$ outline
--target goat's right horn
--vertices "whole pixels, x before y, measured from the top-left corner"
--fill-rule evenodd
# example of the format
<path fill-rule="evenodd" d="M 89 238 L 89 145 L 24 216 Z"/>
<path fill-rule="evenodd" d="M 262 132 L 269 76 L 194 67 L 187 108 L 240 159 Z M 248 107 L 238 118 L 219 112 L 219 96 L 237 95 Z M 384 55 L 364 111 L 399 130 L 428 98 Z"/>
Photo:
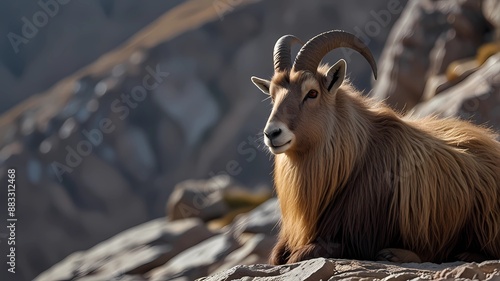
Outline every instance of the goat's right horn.
<path fill-rule="evenodd" d="M 369 63 L 372 69 L 375 79 L 377 79 L 377 68 L 375 60 L 369 49 L 362 41 L 352 34 L 341 30 L 334 30 L 325 32 L 318 35 L 309 40 L 300 50 L 296 58 L 293 66 L 295 70 L 306 70 L 316 74 L 318 65 L 326 54 L 334 49 L 343 47 L 350 48 L 360 53 Z"/>
<path fill-rule="evenodd" d="M 302 44 L 301 40 L 296 37 L 292 35 L 285 35 L 278 39 L 274 47 L 273 57 L 274 63 L 274 68 L 277 72 L 281 71 L 285 71 L 290 69 L 292 64 L 291 57 L 291 48 L 292 44 L 297 43 Z"/>

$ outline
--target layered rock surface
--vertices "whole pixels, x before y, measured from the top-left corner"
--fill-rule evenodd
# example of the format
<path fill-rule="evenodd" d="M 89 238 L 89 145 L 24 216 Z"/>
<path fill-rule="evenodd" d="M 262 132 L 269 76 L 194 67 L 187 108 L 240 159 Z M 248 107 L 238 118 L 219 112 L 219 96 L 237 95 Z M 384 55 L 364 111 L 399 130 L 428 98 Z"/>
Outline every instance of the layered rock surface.
<path fill-rule="evenodd" d="M 213 229 L 198 218 L 180 219 L 173 221 L 163 217 L 128 230 L 86 251 L 74 253 L 61 262 L 34 279 L 38 281 L 67 280 L 81 281 L 86 280 L 184 280 L 217 281 L 240 280 L 402 280 L 500 280 L 500 261 L 486 261 L 478 264 L 459 262 L 438 264 L 426 263 L 415 263 L 399 264 L 387 262 L 377 262 L 319 258 L 288 265 L 274 266 L 267 264 L 267 259 L 276 240 L 276 234 L 279 229 L 279 207 L 274 197 L 248 213 L 241 214 L 229 224 L 222 228 Z"/>
<path fill-rule="evenodd" d="M 478 264 L 450 263 L 442 264 L 438 265 L 425 263 L 417 264 L 410 263 L 406 264 L 396 264 L 365 261 L 337 260 L 319 258 L 289 265 L 276 266 L 264 265 L 260 264 L 248 266 L 243 265 L 235 267 L 229 270 L 214 274 L 213 276 L 199 279 L 199 281 L 248 280 L 306 280 L 310 281 L 323 280 L 350 280 L 354 281 L 369 280 L 473 280 L 498 280 L 500 277 L 500 261 L 489 261 Z"/>
<path fill-rule="evenodd" d="M 210 223 L 204 223 L 200 217 L 194 216 L 182 219 L 160 218 L 130 229 L 108 240 L 101 243 L 86 251 L 74 253 L 36 278 L 40 281 L 65 280 L 169 280 L 177 278 L 181 280 L 192 280 L 242 264 L 266 263 L 269 252 L 276 241 L 276 232 L 279 216 L 278 204 L 276 199 L 270 199 L 250 212 L 237 215 L 235 219 L 230 221 L 222 228 L 219 223 L 215 229 Z M 184 207 L 179 203 L 174 211 Z M 256 216 L 263 220 L 256 221 Z M 201 189 L 199 195 L 204 196 Z M 251 196 L 246 198 L 252 200 Z"/>
<path fill-rule="evenodd" d="M 491 1 L 475 0 L 453 1 L 442 2 L 444 1 L 424 0 L 426 1 L 410 1 L 401 18 L 392 30 L 381 58 L 380 65 L 380 79 L 374 86 L 372 94 L 375 98 L 383 100 L 396 109 L 403 112 L 410 110 L 417 104 L 434 96 L 435 92 L 426 93 L 426 88 L 434 81 L 433 77 L 445 74 L 449 65 L 454 61 L 475 56 L 480 46 L 495 39 L 498 23 L 499 7 Z"/>

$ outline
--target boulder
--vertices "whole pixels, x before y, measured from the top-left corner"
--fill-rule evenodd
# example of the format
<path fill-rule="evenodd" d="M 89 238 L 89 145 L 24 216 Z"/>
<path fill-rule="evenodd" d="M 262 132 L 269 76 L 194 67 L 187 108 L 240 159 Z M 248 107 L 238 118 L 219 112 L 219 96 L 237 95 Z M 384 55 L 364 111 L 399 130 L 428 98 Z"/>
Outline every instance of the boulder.
<path fill-rule="evenodd" d="M 481 0 L 449 1 L 445 2 L 428 0 L 424 1 L 413 0 L 408 3 L 403 14 L 393 28 L 387 42 L 379 63 L 380 67 L 379 78 L 373 89 L 371 95 L 379 100 L 384 100 L 392 107 L 403 112 L 411 109 L 422 100 L 427 79 L 435 75 L 443 74 L 450 63 L 457 60 L 474 56 L 479 46 L 484 42 L 488 25 L 481 8 Z"/>
<path fill-rule="evenodd" d="M 277 198 L 272 198 L 250 212 L 245 214 L 240 215 L 234 220 L 233 227 L 237 233 L 263 233 L 267 235 L 276 235 L 279 231 L 279 222 L 281 217 L 278 200 Z"/>
<path fill-rule="evenodd" d="M 485 17 L 494 27 L 495 31 L 494 37 L 497 41 L 500 40 L 500 2 L 496 0 L 483 0 L 483 5 L 482 9 Z"/>
<path fill-rule="evenodd" d="M 216 269 L 215 272 L 226 270 L 237 265 L 246 265 L 262 263 L 267 263 L 270 251 L 274 246 L 276 242 L 276 236 L 270 236 L 260 233 L 252 235 L 245 237 L 245 235 L 240 235 L 238 240 L 242 246 L 226 256 L 221 266 Z"/>
<path fill-rule="evenodd" d="M 253 191 L 248 188 L 244 187 L 228 175 L 219 175 L 206 180 L 188 180 L 177 184 L 167 203 L 167 211 L 168 217 L 172 220 L 176 220 L 191 217 L 197 217 L 205 221 L 221 217 L 229 213 L 233 209 L 250 206 L 256 206 L 263 202 L 271 196 L 270 190 L 264 190 L 262 189 Z"/>
<path fill-rule="evenodd" d="M 210 232 L 199 219 L 189 219 L 168 223 L 165 218 L 160 218 L 128 230 L 95 246 L 87 251 L 74 253 L 36 278 L 37 281 L 68 280 L 109 280 L 126 275 L 131 278 L 135 276 L 139 278 L 148 271 L 164 264 L 176 255 L 206 239 L 210 238 L 214 233 Z"/>
<path fill-rule="evenodd" d="M 269 280 L 370 280 L 487 280 L 499 280 L 500 276 L 500 261 L 487 261 L 479 264 L 471 263 L 464 264 L 460 262 L 439 264 L 425 263 L 418 264 L 414 263 L 400 264 L 364 261 L 342 260 L 337 260 L 318 258 L 297 263 L 278 266 L 274 266 L 261 264 L 251 265 L 240 265 L 208 277 L 197 279 L 200 281 L 209 281 L 250 280 L 254 278 L 262 281 Z"/>
<path fill-rule="evenodd" d="M 481 125 L 486 125 L 500 131 L 500 54 L 496 54 L 488 59 L 484 65 L 474 73 L 469 76 L 460 83 L 442 92 L 430 100 L 420 104 L 408 113 L 415 117 L 421 117 L 431 115 L 437 115 L 443 117 L 459 117 Z"/>
<path fill-rule="evenodd" d="M 229 189 L 234 183 L 230 177 L 226 176 L 220 176 L 207 180 L 188 180 L 180 183 L 175 186 L 174 190 L 168 200 L 167 205 L 167 213 L 170 220 L 176 220 L 191 217 L 197 217 L 205 221 L 219 217 L 228 212 L 231 209 L 223 199 L 224 190 Z"/>
<path fill-rule="evenodd" d="M 157 281 L 165 280 L 172 277 L 183 277 L 192 280 L 206 275 L 213 271 L 223 261 L 226 256 L 240 246 L 233 236 L 221 234 L 206 240 L 193 247 L 189 248 L 172 259 L 166 264 L 153 270 L 147 274 L 148 280 Z"/>

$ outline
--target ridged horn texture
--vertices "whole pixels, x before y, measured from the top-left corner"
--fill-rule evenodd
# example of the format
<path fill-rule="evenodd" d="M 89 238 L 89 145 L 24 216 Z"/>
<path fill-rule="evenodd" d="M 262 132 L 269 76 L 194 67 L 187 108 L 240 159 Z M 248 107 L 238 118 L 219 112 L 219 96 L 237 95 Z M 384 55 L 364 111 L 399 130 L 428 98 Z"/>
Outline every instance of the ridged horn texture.
<path fill-rule="evenodd" d="M 334 30 L 325 32 L 318 35 L 309 40 L 300 50 L 296 58 L 293 66 L 295 71 L 306 70 L 315 73 L 319 64 L 324 56 L 331 51 L 337 48 L 341 48 L 343 47 L 353 49 L 362 55 L 369 63 L 372 69 L 375 79 L 377 79 L 377 68 L 375 60 L 369 49 L 362 41 L 352 34 L 341 30 Z"/>
<path fill-rule="evenodd" d="M 292 35 L 284 35 L 276 42 L 273 53 L 274 67 L 275 71 L 277 72 L 290 70 L 292 65 L 291 54 L 291 48 L 292 44 L 297 43 L 302 44 L 301 40 L 296 37 Z"/>

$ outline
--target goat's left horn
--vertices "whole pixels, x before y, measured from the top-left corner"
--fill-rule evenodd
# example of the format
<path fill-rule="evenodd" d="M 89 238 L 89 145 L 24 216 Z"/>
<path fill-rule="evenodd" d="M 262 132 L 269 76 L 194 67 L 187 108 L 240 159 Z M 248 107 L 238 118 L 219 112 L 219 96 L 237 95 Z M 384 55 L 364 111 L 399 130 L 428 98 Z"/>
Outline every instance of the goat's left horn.
<path fill-rule="evenodd" d="M 274 63 L 274 68 L 276 72 L 289 70 L 291 67 L 291 48 L 292 44 L 297 43 L 302 44 L 301 40 L 296 37 L 292 35 L 285 35 L 278 39 L 274 47 L 273 57 Z"/>
<path fill-rule="evenodd" d="M 352 34 L 344 31 L 334 30 L 319 34 L 308 41 L 300 50 L 296 58 L 293 66 L 296 71 L 301 70 L 306 70 L 316 74 L 318 65 L 326 54 L 334 49 L 343 47 L 350 48 L 360 53 L 369 63 L 372 69 L 375 79 L 377 79 L 377 68 L 375 60 L 369 49 L 362 41 Z"/>

